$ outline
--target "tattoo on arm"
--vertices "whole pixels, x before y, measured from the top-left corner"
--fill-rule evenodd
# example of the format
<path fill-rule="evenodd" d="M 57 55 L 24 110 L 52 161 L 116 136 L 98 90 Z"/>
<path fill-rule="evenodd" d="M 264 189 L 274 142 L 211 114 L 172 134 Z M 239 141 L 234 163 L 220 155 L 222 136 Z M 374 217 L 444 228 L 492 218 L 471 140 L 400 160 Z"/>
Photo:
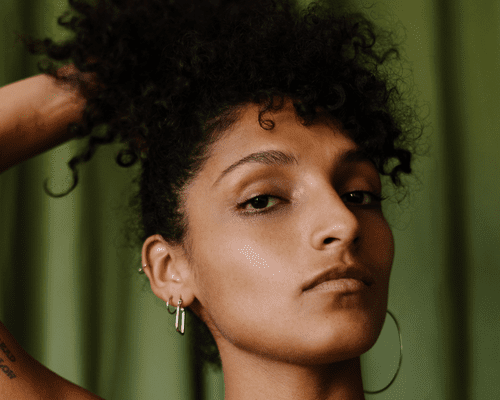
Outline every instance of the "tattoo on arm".
<path fill-rule="evenodd" d="M 2 371 L 5 375 L 11 379 L 15 378 L 16 376 L 14 372 L 9 366 L 5 364 L 5 360 L 1 357 L 0 358 L 0 371 Z M 0 350 L 4 353 L 6 358 L 12 362 L 16 361 L 15 355 L 9 350 L 5 342 L 0 338 Z"/>

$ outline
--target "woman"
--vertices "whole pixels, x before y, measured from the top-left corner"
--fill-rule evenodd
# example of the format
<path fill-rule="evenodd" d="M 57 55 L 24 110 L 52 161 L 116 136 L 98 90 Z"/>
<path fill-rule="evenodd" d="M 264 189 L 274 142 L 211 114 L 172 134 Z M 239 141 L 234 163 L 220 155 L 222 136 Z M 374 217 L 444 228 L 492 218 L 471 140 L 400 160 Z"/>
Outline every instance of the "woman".
<path fill-rule="evenodd" d="M 3 88 L 3 99 L 22 92 L 35 112 L 21 119 L 13 101 L 6 101 L 11 129 L 1 133 L 0 144 L 11 149 L 0 166 L 1 170 L 73 137 L 89 137 L 88 150 L 68 163 L 75 173 L 73 189 L 78 181 L 75 165 L 90 159 L 97 145 L 118 140 L 128 146 L 116 161 L 126 167 L 140 160 L 139 190 L 130 203 L 142 220 L 131 223 L 142 251 L 143 268 L 156 296 L 175 308 L 177 329 L 183 333 L 183 310 L 192 314 L 198 334 L 196 344 L 203 350 L 206 361 L 223 367 L 226 399 L 364 399 L 359 356 L 371 348 L 379 336 L 386 315 L 389 278 L 394 255 L 393 236 L 381 210 L 382 175 L 390 177 L 393 184 L 401 188 L 400 173 L 411 173 L 413 133 L 419 133 L 413 108 L 403 102 L 390 66 L 399 55 L 390 35 L 377 28 L 362 15 L 315 4 L 304 10 L 289 1 L 217 1 L 169 2 L 157 0 L 101 1 L 95 6 L 70 0 L 71 5 L 83 15 L 61 25 L 71 26 L 77 34 L 73 41 L 59 45 L 24 40 L 31 52 L 45 53 L 55 60 L 74 59 L 74 65 L 58 70 L 51 64 L 29 86 L 25 80 Z M 25 380 L 13 378 L 0 390 L 59 398 L 61 391 L 74 391 L 74 398 L 95 398 L 89 393 L 56 376 L 24 354 L 24 374 L 11 369 Z M 92 136 L 92 127 L 107 123 L 106 137 Z M 27 145 L 17 138 L 37 126 Z M 7 344 L 12 354 L 22 351 L 10 336 Z M 400 163 L 392 168 L 386 168 L 393 157 Z M 51 376 L 40 380 L 41 370 Z M 45 101 L 49 94 L 58 94 L 49 102 Z M 60 83 L 70 82 L 68 92 Z"/>

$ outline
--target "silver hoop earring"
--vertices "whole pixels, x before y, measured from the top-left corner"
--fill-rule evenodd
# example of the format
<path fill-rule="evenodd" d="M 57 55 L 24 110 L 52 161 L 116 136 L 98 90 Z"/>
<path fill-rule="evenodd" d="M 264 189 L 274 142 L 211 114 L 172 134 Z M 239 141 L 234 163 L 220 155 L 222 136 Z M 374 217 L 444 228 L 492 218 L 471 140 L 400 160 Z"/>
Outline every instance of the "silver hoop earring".
<path fill-rule="evenodd" d="M 176 313 L 176 310 L 175 307 L 173 311 L 170 311 L 169 307 L 170 307 L 169 301 L 172 297 L 172 295 L 166 303 L 167 309 L 167 310 L 171 315 L 172 313 L 172 315 Z"/>
<path fill-rule="evenodd" d="M 396 325 L 398 331 L 400 347 L 400 354 L 398 367 L 396 372 L 394 376 L 387 386 L 384 387 L 384 388 L 377 391 L 368 391 L 364 390 L 364 393 L 373 394 L 377 394 L 382 392 L 388 388 L 395 380 L 399 372 L 402 363 L 403 351 L 402 338 L 400 328 L 398 323 L 396 319 L 392 313 L 388 310 L 385 311 L 393 318 L 393 319 Z"/>
<path fill-rule="evenodd" d="M 182 335 L 184 335 L 185 323 L 185 309 L 180 307 L 182 303 L 182 299 L 180 298 L 178 302 L 176 313 L 176 319 L 175 326 L 177 331 Z M 179 325 L 179 317 L 180 311 L 182 314 L 182 319 L 181 330 L 178 329 Z"/>
<path fill-rule="evenodd" d="M 144 268 L 146 268 L 147 264 L 144 265 L 138 269 L 138 273 L 140 274 L 144 274 Z"/>

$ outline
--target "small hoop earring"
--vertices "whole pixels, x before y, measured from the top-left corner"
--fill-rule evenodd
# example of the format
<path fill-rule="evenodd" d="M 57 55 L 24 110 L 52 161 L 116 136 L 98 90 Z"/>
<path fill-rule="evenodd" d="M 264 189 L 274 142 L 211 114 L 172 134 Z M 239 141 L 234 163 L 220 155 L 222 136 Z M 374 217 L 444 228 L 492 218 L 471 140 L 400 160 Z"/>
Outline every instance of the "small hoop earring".
<path fill-rule="evenodd" d="M 388 388 L 395 380 L 399 372 L 402 363 L 403 351 L 402 338 L 400 328 L 398 323 L 396 319 L 392 313 L 388 310 L 385 311 L 393 318 L 393 319 L 396 325 L 398 331 L 400 347 L 400 354 L 398 367 L 396 372 L 394 376 L 387 386 L 384 387 L 384 388 L 377 391 L 368 391 L 364 390 L 364 393 L 372 394 L 376 394 L 380 393 Z"/>
<path fill-rule="evenodd" d="M 181 297 L 178 302 L 176 313 L 176 319 L 175 326 L 177 331 L 182 335 L 184 335 L 185 323 L 185 312 L 184 308 L 181 308 L 182 301 Z M 182 313 L 182 319 L 181 330 L 177 329 L 179 328 L 179 315 L 181 311 Z"/>
<path fill-rule="evenodd" d="M 172 310 L 171 312 L 169 306 L 170 308 L 169 300 L 173 297 L 171 296 L 167 302 L 166 301 L 167 310 L 171 315 L 172 313 L 172 315 L 176 313 L 176 309 L 174 308 L 173 312 Z"/>

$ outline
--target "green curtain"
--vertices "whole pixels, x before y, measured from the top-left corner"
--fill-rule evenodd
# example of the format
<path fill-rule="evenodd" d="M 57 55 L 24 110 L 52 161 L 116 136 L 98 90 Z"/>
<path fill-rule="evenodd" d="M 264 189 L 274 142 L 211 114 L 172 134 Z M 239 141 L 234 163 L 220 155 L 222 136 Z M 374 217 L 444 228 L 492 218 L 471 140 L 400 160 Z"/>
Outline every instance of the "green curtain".
<path fill-rule="evenodd" d="M 496 0 L 381 0 L 367 12 L 378 23 L 394 26 L 405 40 L 404 53 L 413 72 L 406 83 L 413 84 L 422 116 L 426 118 L 429 153 L 415 164 L 417 179 L 411 180 L 410 195 L 404 207 L 388 203 L 384 206 L 395 237 L 396 250 L 389 296 L 389 309 L 397 316 L 403 338 L 403 365 L 396 380 L 388 390 L 366 398 L 382 399 L 481 400 L 495 398 L 500 392 L 500 290 L 500 169 L 499 164 L 500 136 L 495 133 L 500 125 L 500 3 Z M 223 374 L 206 371 L 199 380 L 200 367 L 185 340 L 175 330 L 173 318 L 136 271 L 140 266 L 140 253 L 127 248 L 124 239 L 126 206 L 134 170 L 121 168 L 113 161 L 120 148 L 112 145 L 100 149 L 89 162 L 80 167 L 80 183 L 70 195 L 55 200 L 43 192 L 43 180 L 50 177 L 49 188 L 54 192 L 65 192 L 72 179 L 66 163 L 85 144 L 73 140 L 0 174 L 0 318 L 29 353 L 61 376 L 107 399 L 224 399 Z M 2 0 L 0 7 L 0 86 L 37 74 L 37 58 L 28 54 L 13 32 L 64 40 L 69 33 L 57 26 L 56 19 L 69 7 L 66 0 Z M 391 318 L 387 317 L 380 339 L 370 351 L 362 356 L 363 378 L 366 390 L 377 390 L 388 384 L 396 370 L 399 355 L 397 329 Z"/>

